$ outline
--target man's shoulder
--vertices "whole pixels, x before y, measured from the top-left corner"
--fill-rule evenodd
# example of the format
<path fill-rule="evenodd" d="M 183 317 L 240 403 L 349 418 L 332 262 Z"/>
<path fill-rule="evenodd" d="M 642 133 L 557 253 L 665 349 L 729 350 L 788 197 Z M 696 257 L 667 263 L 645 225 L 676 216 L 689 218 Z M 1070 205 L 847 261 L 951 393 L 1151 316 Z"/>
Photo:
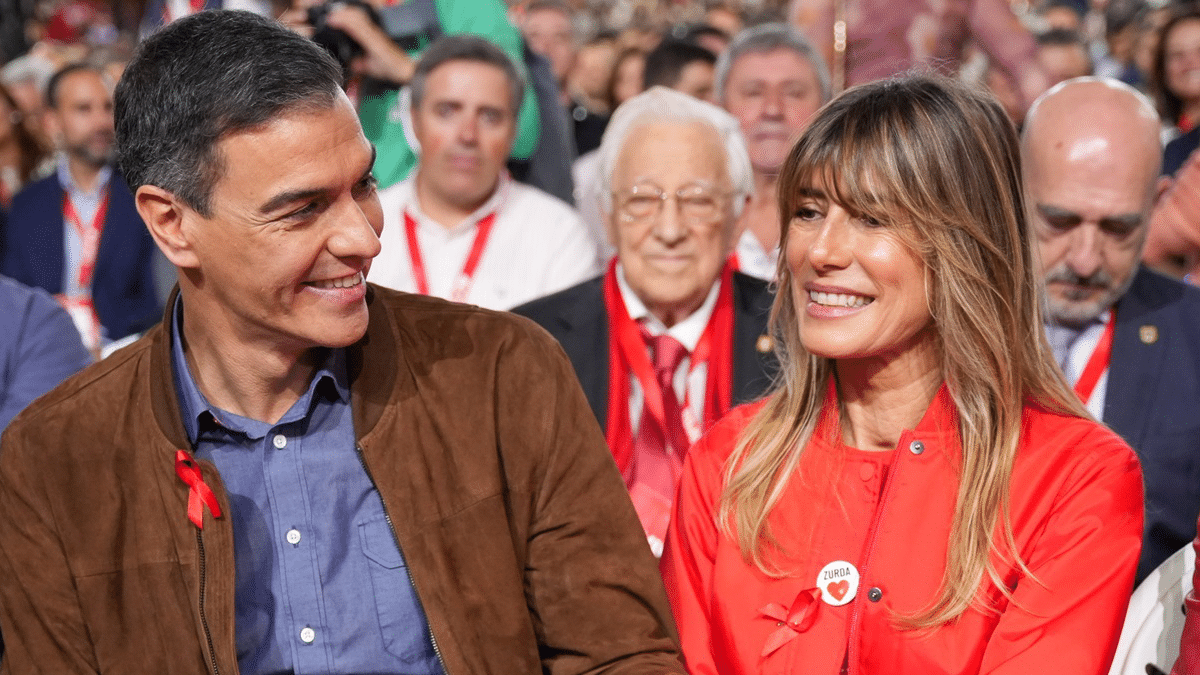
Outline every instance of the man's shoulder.
<path fill-rule="evenodd" d="M 52 174 L 46 177 L 30 183 L 23 188 L 14 196 L 10 213 L 10 223 L 17 221 L 20 215 L 29 211 L 43 209 L 52 204 L 59 207 L 58 200 L 51 201 L 50 198 L 56 196 L 60 198 L 63 191 L 56 174 Z"/>
<path fill-rule="evenodd" d="M 582 221 L 577 210 L 566 202 L 536 187 L 511 179 L 508 188 L 509 192 L 505 200 L 505 207 L 523 215 L 534 215 L 538 217 L 530 219 L 530 224 L 539 223 L 557 227 L 565 220 L 576 221 L 582 226 Z"/>
<path fill-rule="evenodd" d="M 1142 266 L 1137 272 L 1128 292 L 1118 307 L 1117 318 L 1119 323 L 1123 320 L 1133 320 L 1140 321 L 1144 315 L 1152 313 L 1157 315 L 1174 317 L 1183 324 L 1200 330 L 1200 288 L 1157 272 Z M 1122 309 L 1134 311 L 1123 314 Z"/>
<path fill-rule="evenodd" d="M 511 310 L 515 314 L 527 317 L 543 326 L 547 326 L 565 320 L 582 312 L 592 313 L 603 312 L 603 276 L 598 276 L 565 289 L 521 305 Z"/>
<path fill-rule="evenodd" d="M 374 299 L 388 315 L 400 341 L 399 347 L 407 359 L 429 357 L 460 345 L 483 346 L 490 350 L 516 344 L 553 342 L 552 338 L 533 322 L 523 316 L 449 301 L 439 298 L 394 290 L 371 284 Z"/>
<path fill-rule="evenodd" d="M 139 340 L 68 378 L 57 387 L 32 403 L 16 416 L 5 433 L 4 455 L 10 452 L 10 437 L 36 437 L 54 445 L 54 439 L 62 439 L 60 446 L 83 446 L 89 443 L 79 443 L 80 438 L 100 439 L 109 436 L 103 430 L 128 420 L 119 410 L 146 399 L 136 393 L 147 386 L 150 348 L 161 332 L 161 326 L 157 326 Z M 146 416 L 152 414 L 147 407 Z"/>

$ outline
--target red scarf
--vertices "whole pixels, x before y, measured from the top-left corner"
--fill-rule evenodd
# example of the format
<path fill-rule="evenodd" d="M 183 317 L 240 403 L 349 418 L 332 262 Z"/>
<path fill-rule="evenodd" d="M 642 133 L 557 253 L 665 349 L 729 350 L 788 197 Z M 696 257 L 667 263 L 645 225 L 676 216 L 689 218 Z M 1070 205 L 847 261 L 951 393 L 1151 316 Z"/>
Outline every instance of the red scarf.
<path fill-rule="evenodd" d="M 627 473 L 633 453 L 633 437 L 629 407 L 631 389 L 629 378 L 631 373 L 638 378 L 643 390 L 648 413 L 662 419 L 661 398 L 645 344 L 641 336 L 638 323 L 631 318 L 619 291 L 616 275 L 616 259 L 610 263 L 604 279 L 604 300 L 609 320 L 609 385 L 606 440 L 623 475 Z M 701 430 L 705 431 L 730 408 L 732 395 L 733 323 L 732 280 L 733 265 L 727 262 L 720 275 L 720 287 L 714 311 L 691 357 L 690 369 L 707 362 L 706 388 Z"/>

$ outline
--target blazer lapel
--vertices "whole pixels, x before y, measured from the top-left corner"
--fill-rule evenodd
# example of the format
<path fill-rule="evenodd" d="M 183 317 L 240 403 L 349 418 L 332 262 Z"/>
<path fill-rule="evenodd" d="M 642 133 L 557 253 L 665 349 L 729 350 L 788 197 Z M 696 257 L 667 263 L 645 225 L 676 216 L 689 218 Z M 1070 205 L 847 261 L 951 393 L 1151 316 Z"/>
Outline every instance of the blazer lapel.
<path fill-rule="evenodd" d="M 1150 412 L 1158 379 L 1166 374 L 1162 373 L 1171 336 L 1169 331 L 1158 325 L 1154 300 L 1150 295 L 1145 270 L 1139 270 L 1133 284 L 1117 305 L 1117 323 L 1115 327 L 1105 399 L 1103 421 L 1135 448 L 1140 447 L 1147 432 L 1148 423 L 1153 417 Z"/>

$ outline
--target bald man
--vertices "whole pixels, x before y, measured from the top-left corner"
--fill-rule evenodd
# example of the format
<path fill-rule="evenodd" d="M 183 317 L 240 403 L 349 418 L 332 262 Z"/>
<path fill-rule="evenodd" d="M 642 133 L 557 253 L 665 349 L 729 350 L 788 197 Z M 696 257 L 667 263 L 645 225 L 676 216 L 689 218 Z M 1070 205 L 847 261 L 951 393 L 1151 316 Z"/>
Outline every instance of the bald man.
<path fill-rule="evenodd" d="M 1157 176 L 1161 158 L 1158 117 L 1150 101 L 1119 81 L 1089 77 L 1068 80 L 1036 100 L 1028 115 L 1022 141 L 1031 222 L 1045 280 L 1048 315 L 1047 333 L 1061 368 L 1092 414 L 1118 432 L 1140 454 L 1146 489 L 1145 533 L 1137 577 L 1138 583 L 1163 560 L 1194 538 L 1200 505 L 1200 291 L 1140 266 L 1150 210 L 1168 183 Z M 1081 112 L 1087 115 L 1087 124 L 1080 124 Z"/>

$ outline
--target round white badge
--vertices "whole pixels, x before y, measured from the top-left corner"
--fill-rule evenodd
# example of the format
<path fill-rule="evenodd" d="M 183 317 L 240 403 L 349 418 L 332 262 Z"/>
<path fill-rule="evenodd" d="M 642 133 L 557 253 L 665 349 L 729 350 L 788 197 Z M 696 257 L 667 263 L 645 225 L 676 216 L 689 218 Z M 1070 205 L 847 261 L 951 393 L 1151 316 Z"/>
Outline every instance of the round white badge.
<path fill-rule="evenodd" d="M 826 565 L 819 573 L 815 584 L 820 589 L 822 600 L 832 606 L 841 606 L 847 604 L 853 600 L 857 593 L 860 579 L 859 572 L 853 564 L 845 561 L 835 561 Z"/>

